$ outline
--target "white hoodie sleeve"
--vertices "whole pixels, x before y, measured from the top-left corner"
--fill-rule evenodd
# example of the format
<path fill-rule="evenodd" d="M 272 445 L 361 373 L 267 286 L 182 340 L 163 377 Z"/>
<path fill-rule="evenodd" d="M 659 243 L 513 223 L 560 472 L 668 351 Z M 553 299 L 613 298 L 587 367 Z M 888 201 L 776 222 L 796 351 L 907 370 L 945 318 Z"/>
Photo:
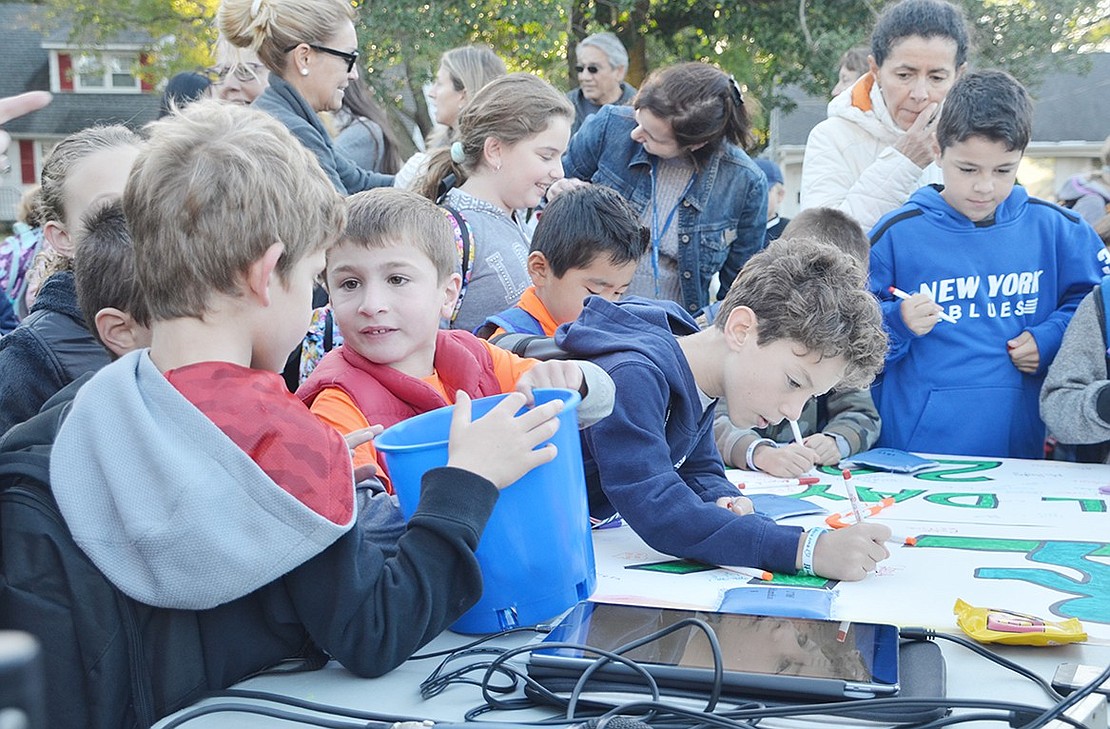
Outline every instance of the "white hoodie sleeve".
<path fill-rule="evenodd" d="M 870 229 L 883 215 L 901 206 L 921 184 L 923 171 L 912 161 L 889 145 L 884 144 L 850 121 L 831 118 L 815 126 L 809 135 L 804 156 L 801 186 L 801 208 L 832 207 L 841 210 L 859 222 L 865 231 Z"/>

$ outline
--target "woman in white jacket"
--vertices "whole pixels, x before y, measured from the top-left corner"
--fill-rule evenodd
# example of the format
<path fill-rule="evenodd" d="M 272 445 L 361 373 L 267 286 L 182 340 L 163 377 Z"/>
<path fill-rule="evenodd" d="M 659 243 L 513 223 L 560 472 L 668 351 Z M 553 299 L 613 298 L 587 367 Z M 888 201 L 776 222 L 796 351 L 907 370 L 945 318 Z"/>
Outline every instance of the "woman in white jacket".
<path fill-rule="evenodd" d="M 870 71 L 829 103 L 828 118 L 812 129 L 806 145 L 801 182 L 801 208 L 834 207 L 854 217 L 866 231 L 884 214 L 902 205 L 917 187 L 940 181 L 939 169 L 933 163 L 936 152 L 935 127 L 941 102 L 966 66 L 969 41 L 968 27 L 961 10 L 945 0 L 905 0 L 887 8 L 878 18 L 871 39 Z"/>

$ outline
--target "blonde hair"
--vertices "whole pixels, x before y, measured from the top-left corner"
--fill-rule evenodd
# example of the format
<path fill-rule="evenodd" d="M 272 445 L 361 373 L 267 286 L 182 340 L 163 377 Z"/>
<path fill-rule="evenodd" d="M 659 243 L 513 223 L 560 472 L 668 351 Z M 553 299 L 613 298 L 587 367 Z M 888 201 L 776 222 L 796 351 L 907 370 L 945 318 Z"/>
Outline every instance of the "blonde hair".
<path fill-rule="evenodd" d="M 222 0 L 217 15 L 219 31 L 233 45 L 254 50 L 263 64 L 280 78 L 287 63 L 287 50 L 302 43 L 321 44 L 336 34 L 342 27 L 344 22 L 354 22 L 356 16 L 353 6 L 345 0 Z"/>
<path fill-rule="evenodd" d="M 213 292 L 233 296 L 240 292 L 240 276 L 276 241 L 285 246 L 275 268 L 284 282 L 293 266 L 305 256 L 331 244 L 341 232 L 346 217 L 343 201 L 311 153 L 281 123 L 262 111 L 206 99 L 150 125 L 150 143 L 136 161 L 124 195 L 124 211 L 134 240 L 136 277 L 153 321 L 204 315 Z"/>
<path fill-rule="evenodd" d="M 138 147 L 142 145 L 142 138 L 131 130 L 121 125 L 100 125 L 86 128 L 68 136 L 56 145 L 44 161 L 33 215 L 39 228 L 49 222 L 59 223 L 70 235 L 77 234 L 76 225 L 79 221 L 67 219 L 70 213 L 66 208 L 66 181 L 77 167 L 88 157 L 101 151 L 123 147 Z M 59 272 L 72 270 L 73 265 L 72 258 L 45 244 L 34 257 L 31 267 L 40 282 Z"/>
<path fill-rule="evenodd" d="M 448 50 L 441 56 L 440 65 L 447 71 L 455 91 L 467 93 L 460 108 L 463 108 L 478 91 L 494 79 L 504 76 L 508 73 L 503 61 L 487 46 L 469 45 Z M 457 135 L 455 127 L 447 128 L 438 125 L 427 138 L 427 147 L 431 148 L 445 146 L 453 142 Z"/>
<path fill-rule="evenodd" d="M 441 282 L 457 270 L 459 263 L 453 230 L 443 209 L 421 196 L 409 191 L 391 188 L 379 188 L 358 193 L 347 198 L 347 224 L 341 240 L 366 249 L 378 249 L 398 245 L 415 248 L 431 260 Z"/>
<path fill-rule="evenodd" d="M 437 200 L 440 183 L 449 175 L 454 174 L 457 184 L 461 184 L 478 169 L 483 159 L 486 138 L 494 138 L 510 146 L 545 131 L 553 118 L 559 117 L 574 120 L 574 108 L 564 95 L 546 82 L 529 73 L 515 73 L 494 80 L 478 91 L 460 114 L 458 125 L 458 140 L 452 145 L 461 145 L 462 162 L 453 161 L 451 147 L 434 151 L 429 158 L 427 172 L 417 181 L 415 189 L 429 199 Z"/>
<path fill-rule="evenodd" d="M 446 51 L 441 58 L 440 65 L 447 70 L 455 90 L 472 96 L 491 81 L 507 74 L 507 70 L 502 59 L 488 46 L 469 45 Z"/>
<path fill-rule="evenodd" d="M 65 208 L 65 182 L 77 166 L 86 158 L 101 151 L 121 147 L 139 147 L 143 141 L 135 132 L 121 125 L 89 127 L 68 136 L 56 145 L 43 162 L 37 211 L 40 226 L 52 221 L 64 224 L 77 221 L 67 221 L 68 212 Z"/>
<path fill-rule="evenodd" d="M 37 228 L 41 227 L 41 186 L 36 184 L 24 191 L 17 205 L 16 216 L 17 221 L 22 222 L 32 228 Z"/>

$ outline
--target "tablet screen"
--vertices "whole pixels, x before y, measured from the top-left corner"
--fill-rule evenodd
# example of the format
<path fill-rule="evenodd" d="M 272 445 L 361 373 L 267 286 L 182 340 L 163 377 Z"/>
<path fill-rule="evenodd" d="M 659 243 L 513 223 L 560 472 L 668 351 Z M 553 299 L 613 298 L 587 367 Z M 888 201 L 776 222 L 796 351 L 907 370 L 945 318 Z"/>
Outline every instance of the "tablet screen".
<path fill-rule="evenodd" d="M 734 672 L 839 679 L 856 684 L 898 685 L 898 632 L 896 626 L 867 623 L 850 623 L 845 634 L 839 621 L 759 616 L 581 602 L 547 637 L 544 642 L 570 642 L 611 650 L 690 617 L 701 619 L 713 628 L 721 647 L 724 671 Z M 709 642 L 702 631 L 692 626 L 687 626 L 658 640 L 624 654 L 638 662 L 692 668 L 713 668 L 713 657 Z M 559 648 L 539 651 L 554 655 L 592 660 L 596 655 L 579 650 Z"/>

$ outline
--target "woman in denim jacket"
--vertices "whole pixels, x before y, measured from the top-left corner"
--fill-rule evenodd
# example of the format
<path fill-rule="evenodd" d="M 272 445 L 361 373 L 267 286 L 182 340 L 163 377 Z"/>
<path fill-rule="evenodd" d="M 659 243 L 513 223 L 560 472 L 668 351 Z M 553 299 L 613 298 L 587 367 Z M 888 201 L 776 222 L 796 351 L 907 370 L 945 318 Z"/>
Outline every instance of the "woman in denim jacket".
<path fill-rule="evenodd" d="M 669 67 L 650 76 L 630 107 L 607 106 L 588 120 L 573 138 L 562 161 L 567 179 L 553 184 L 548 197 L 587 181 L 605 185 L 625 196 L 651 233 L 652 249 L 641 259 L 628 294 L 675 300 L 693 313 L 707 305 L 710 279 L 719 272 L 721 299 L 743 263 L 764 246 L 767 188 L 765 176 L 739 146 L 750 143 L 750 122 L 737 81 L 709 64 L 693 62 Z"/>

